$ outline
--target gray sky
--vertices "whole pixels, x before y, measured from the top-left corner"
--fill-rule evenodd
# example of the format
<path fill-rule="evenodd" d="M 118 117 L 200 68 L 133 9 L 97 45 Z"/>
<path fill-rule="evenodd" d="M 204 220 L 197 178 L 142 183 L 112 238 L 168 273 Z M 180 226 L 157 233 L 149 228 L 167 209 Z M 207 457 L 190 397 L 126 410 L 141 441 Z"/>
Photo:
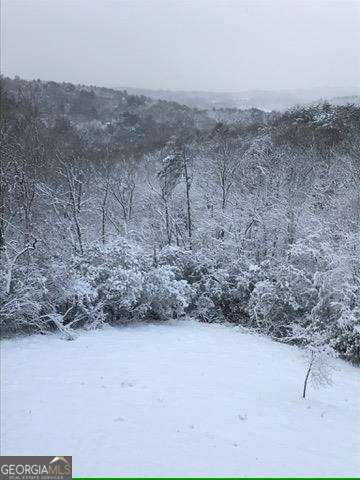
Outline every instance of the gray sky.
<path fill-rule="evenodd" d="M 250 1 L 234 0 L 1 0 L 1 70 L 5 75 L 108 86 L 124 86 L 188 90 L 237 91 L 247 89 L 273 89 L 360 85 L 360 0 L 254 0 Z"/>

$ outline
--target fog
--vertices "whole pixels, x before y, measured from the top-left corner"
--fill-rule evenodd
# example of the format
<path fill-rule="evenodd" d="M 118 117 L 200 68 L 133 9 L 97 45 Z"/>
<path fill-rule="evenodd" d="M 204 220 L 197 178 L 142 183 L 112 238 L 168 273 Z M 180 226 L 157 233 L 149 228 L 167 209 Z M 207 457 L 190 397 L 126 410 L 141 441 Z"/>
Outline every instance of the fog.
<path fill-rule="evenodd" d="M 4 75 L 109 86 L 130 86 L 143 88 L 185 90 L 234 91 L 249 89 L 287 89 L 326 86 L 357 86 L 360 82 L 360 1 L 303 1 L 175 0 L 121 0 L 116 1 L 62 0 L 2 0 L 1 67 Z"/>

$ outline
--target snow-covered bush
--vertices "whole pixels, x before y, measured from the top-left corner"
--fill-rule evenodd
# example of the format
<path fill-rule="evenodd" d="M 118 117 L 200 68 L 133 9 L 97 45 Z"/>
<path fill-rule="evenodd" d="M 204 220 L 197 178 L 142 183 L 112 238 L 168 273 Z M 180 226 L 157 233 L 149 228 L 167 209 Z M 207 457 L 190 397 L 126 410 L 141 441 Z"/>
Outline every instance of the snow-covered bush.
<path fill-rule="evenodd" d="M 212 271 L 216 262 L 214 255 L 213 255 L 205 250 L 193 251 L 187 250 L 179 247 L 171 246 L 166 246 L 159 252 L 158 259 L 158 263 L 161 265 L 168 265 L 174 268 L 177 278 L 185 280 L 191 284 L 195 283 L 201 280 L 203 276 Z"/>
<path fill-rule="evenodd" d="M 226 314 L 228 303 L 230 296 L 230 285 L 228 272 L 224 269 L 212 269 L 211 271 L 203 275 L 194 285 L 197 294 L 194 306 L 194 314 L 205 321 L 210 322 L 217 321 L 219 322 L 229 320 L 229 315 Z"/>
<path fill-rule="evenodd" d="M 280 337 L 284 336 L 288 333 L 290 325 L 295 322 L 299 323 L 303 322 L 307 312 L 315 305 L 316 299 L 316 291 L 312 283 L 311 276 L 309 277 L 306 272 L 291 265 L 276 264 L 268 266 L 267 264 L 266 279 L 257 282 L 251 294 L 247 308 L 250 318 L 255 326 L 265 333 Z"/>
<path fill-rule="evenodd" d="M 335 268 L 326 272 L 318 273 L 315 275 L 314 282 L 318 292 L 318 299 L 317 303 L 310 313 L 309 318 L 310 323 L 318 330 L 327 332 L 330 344 L 345 358 L 356 363 L 360 363 L 360 278 L 352 273 L 349 265 L 341 264 Z"/>
<path fill-rule="evenodd" d="M 72 270 L 74 278 L 72 294 L 73 300 L 77 306 L 78 314 L 84 316 L 87 322 L 103 323 L 104 315 L 109 322 L 131 320 L 133 310 L 139 305 L 143 286 L 143 272 L 150 266 L 150 257 L 146 257 L 142 251 L 135 246 L 123 240 L 107 245 L 95 244 L 80 256 L 73 259 Z"/>
<path fill-rule="evenodd" d="M 78 314 L 83 316 L 88 324 L 96 324 L 132 321 L 152 318 L 164 320 L 183 315 L 190 302 L 193 291 L 185 280 L 178 280 L 176 274 L 176 268 L 164 265 L 154 266 L 152 257 L 134 245 L 124 240 L 108 245 L 95 245 L 81 256 L 75 259 L 73 266 L 74 277 L 73 296 L 77 306 Z"/>
<path fill-rule="evenodd" d="M 194 290 L 190 286 L 186 280 L 177 280 L 172 267 L 168 266 L 162 266 L 152 269 L 144 275 L 144 281 L 140 307 L 137 309 L 142 312 L 142 316 L 149 315 L 162 320 L 166 320 L 170 318 L 177 318 L 183 316 L 190 303 L 191 299 L 194 294 Z"/>
<path fill-rule="evenodd" d="M 0 326 L 2 335 L 7 335 L 16 333 L 20 331 L 27 332 L 32 332 L 38 330 L 43 331 L 47 328 L 48 320 L 43 316 L 49 309 L 45 294 L 46 290 L 45 285 L 45 278 L 38 269 L 19 267 L 12 272 L 12 277 L 11 288 L 8 288 L 8 266 L 4 260 L 0 265 Z"/>
<path fill-rule="evenodd" d="M 249 316 L 247 310 L 247 306 L 254 287 L 261 277 L 260 274 L 260 268 L 244 258 L 235 259 L 222 257 L 223 268 L 213 268 L 211 272 L 203 277 L 201 281 L 197 285 L 202 297 L 210 298 L 212 305 L 212 318 L 218 316 L 218 320 L 224 320 L 249 326 Z M 205 302 L 201 298 L 201 308 L 204 308 Z M 223 252 L 219 252 L 221 258 Z"/>

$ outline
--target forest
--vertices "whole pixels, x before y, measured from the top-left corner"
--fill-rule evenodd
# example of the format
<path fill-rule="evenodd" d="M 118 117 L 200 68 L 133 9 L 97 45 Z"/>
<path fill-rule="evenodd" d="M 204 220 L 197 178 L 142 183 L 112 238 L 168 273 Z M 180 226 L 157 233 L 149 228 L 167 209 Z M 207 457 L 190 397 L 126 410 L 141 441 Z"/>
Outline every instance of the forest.
<path fill-rule="evenodd" d="M 2 336 L 59 331 L 69 340 L 76 338 L 76 328 L 93 329 L 132 322 L 162 322 L 173 318 L 192 317 L 201 321 L 236 324 L 286 343 L 330 349 L 342 358 L 360 364 L 360 107 L 354 105 L 308 104 L 277 112 L 266 112 L 256 109 L 195 109 L 172 102 L 133 95 L 124 90 L 1 77 L 0 252 L 0 323 Z"/>

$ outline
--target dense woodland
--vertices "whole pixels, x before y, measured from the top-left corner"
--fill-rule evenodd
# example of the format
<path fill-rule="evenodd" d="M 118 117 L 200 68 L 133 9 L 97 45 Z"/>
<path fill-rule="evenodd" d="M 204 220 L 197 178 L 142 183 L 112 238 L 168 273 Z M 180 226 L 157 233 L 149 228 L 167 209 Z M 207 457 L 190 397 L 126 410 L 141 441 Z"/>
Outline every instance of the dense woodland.
<path fill-rule="evenodd" d="M 337 106 L 326 103 L 294 108 L 283 113 L 228 109 L 197 110 L 171 102 L 130 95 L 125 91 L 60 83 L 1 78 L 0 251 L 0 318 L 2 335 L 60 330 L 66 338 L 73 338 L 75 327 L 97 328 L 101 325 L 140 321 L 160 321 L 189 315 L 206 322 L 232 322 L 287 343 L 325 345 L 352 362 L 360 362 L 360 106 Z"/>

